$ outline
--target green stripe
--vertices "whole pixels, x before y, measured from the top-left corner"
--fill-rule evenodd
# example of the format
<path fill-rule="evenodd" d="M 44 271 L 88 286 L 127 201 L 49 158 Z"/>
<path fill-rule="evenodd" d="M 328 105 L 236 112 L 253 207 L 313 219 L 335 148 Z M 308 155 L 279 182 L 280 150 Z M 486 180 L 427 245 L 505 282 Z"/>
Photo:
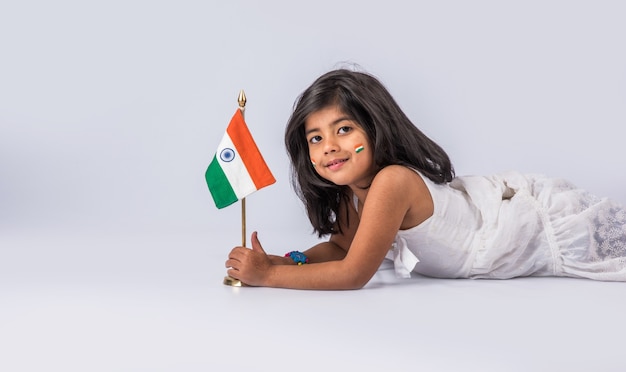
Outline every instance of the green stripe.
<path fill-rule="evenodd" d="M 215 203 L 218 209 L 220 209 L 235 203 L 238 199 L 219 163 L 215 155 L 206 172 L 205 177 L 206 181 Z"/>

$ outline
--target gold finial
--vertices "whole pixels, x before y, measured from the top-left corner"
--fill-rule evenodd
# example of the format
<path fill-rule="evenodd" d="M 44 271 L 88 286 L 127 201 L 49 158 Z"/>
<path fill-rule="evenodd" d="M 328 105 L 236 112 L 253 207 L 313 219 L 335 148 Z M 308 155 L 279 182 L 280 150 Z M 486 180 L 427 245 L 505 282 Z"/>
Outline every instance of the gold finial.
<path fill-rule="evenodd" d="M 244 108 L 247 100 L 245 94 L 243 90 L 241 90 L 239 94 L 238 99 L 239 106 L 240 108 Z"/>

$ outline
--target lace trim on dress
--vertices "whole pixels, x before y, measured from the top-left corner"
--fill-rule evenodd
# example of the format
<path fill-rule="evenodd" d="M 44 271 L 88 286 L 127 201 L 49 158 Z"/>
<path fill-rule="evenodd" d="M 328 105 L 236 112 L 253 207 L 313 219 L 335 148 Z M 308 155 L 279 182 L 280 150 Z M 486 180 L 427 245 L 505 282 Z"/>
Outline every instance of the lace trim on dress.
<path fill-rule="evenodd" d="M 622 258 L 626 257 L 626 211 L 622 208 L 612 206 L 608 208 L 600 210 L 594 219 L 595 231 L 594 238 L 597 243 L 595 249 L 596 257 L 601 260 L 613 258 Z"/>
<path fill-rule="evenodd" d="M 610 203 L 600 204 L 603 200 L 597 196 L 585 191 L 578 189 L 568 181 L 561 180 L 554 183 L 553 186 L 556 192 L 579 192 L 577 200 L 578 203 L 577 208 L 578 213 L 582 213 L 590 208 L 596 209 L 593 214 L 591 221 L 593 228 L 593 241 L 590 250 L 593 261 L 604 261 L 618 258 L 620 263 L 626 263 L 626 211 L 622 206 L 618 206 Z"/>

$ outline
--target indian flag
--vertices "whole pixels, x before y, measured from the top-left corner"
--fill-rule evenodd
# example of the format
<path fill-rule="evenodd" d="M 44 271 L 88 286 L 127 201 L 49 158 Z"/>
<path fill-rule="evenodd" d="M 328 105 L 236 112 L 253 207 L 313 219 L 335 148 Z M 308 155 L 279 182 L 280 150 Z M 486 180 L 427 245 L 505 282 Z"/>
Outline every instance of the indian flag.
<path fill-rule="evenodd" d="M 263 158 L 246 125 L 242 112 L 238 108 L 230 122 L 213 158 L 205 173 L 206 182 L 218 209 L 228 206 L 256 191 L 264 187 L 275 183 L 275 179 Z"/>

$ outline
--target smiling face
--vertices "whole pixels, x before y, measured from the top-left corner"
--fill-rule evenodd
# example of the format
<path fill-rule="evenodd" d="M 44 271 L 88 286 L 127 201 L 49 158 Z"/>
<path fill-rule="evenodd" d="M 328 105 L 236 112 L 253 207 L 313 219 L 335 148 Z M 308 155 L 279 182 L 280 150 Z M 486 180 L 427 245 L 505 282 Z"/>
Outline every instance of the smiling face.
<path fill-rule="evenodd" d="M 376 170 L 373 160 L 372 148 L 365 132 L 360 125 L 344 113 L 336 106 L 330 106 L 309 115 L 305 123 L 305 134 L 308 145 L 310 158 L 316 172 L 325 179 L 338 185 L 345 185 L 354 188 L 363 188 L 369 186 Z"/>

